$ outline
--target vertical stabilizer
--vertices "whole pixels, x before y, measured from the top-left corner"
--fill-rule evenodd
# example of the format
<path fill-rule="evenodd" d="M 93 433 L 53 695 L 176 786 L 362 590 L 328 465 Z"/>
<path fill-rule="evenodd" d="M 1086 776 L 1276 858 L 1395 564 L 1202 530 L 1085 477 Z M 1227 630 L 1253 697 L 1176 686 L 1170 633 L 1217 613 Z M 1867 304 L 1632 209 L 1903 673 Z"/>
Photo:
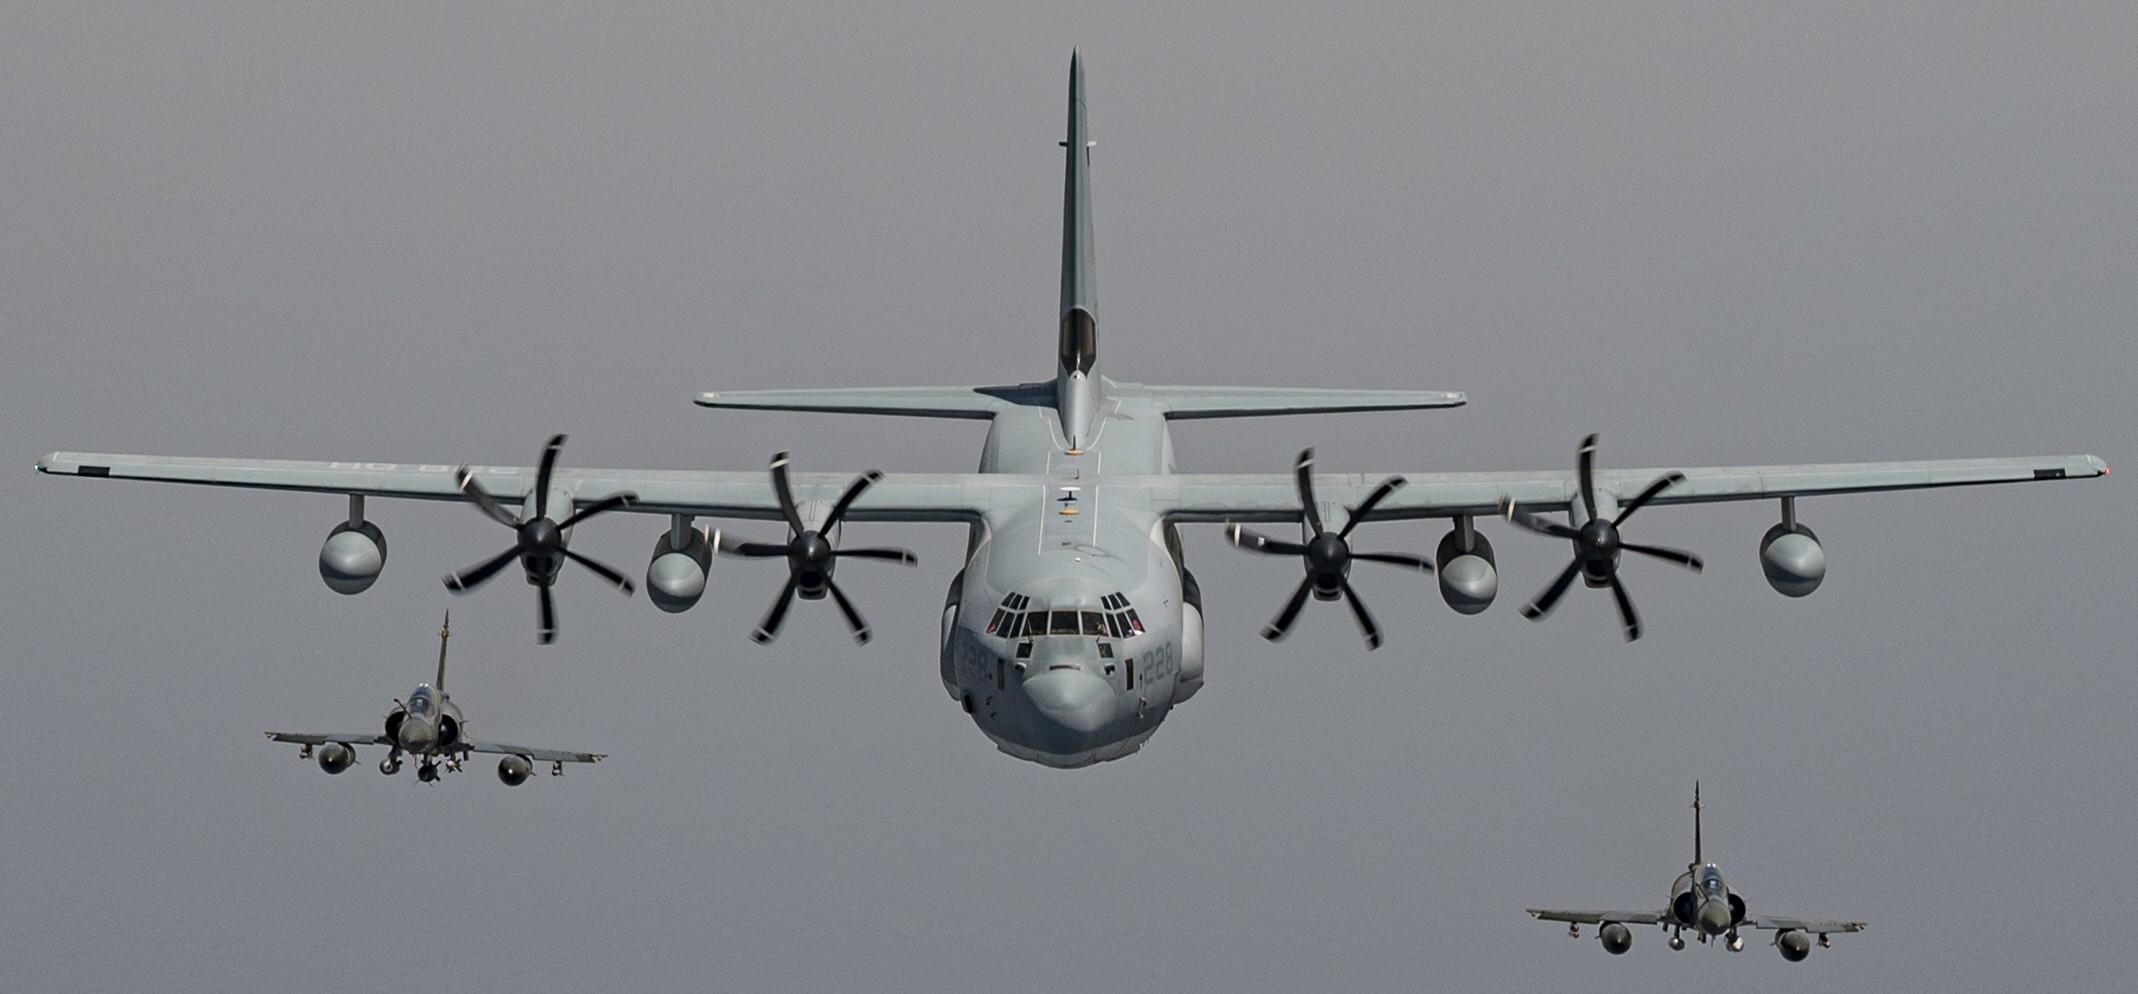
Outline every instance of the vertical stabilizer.
<path fill-rule="evenodd" d="M 1695 813 L 1695 858 L 1689 869 L 1695 870 L 1704 863 L 1701 834 L 1701 813 L 1703 806 L 1700 797 L 1700 784 L 1696 781 L 1695 801 L 1692 807 Z"/>
<path fill-rule="evenodd" d="M 441 642 L 437 668 L 436 680 L 433 686 L 442 693 L 443 689 L 445 667 L 447 651 L 447 643 L 450 637 L 450 612 L 447 610 L 440 632 Z"/>
<path fill-rule="evenodd" d="M 1085 92 L 1080 52 L 1073 52 L 1069 86 L 1064 203 L 1060 322 L 1057 378 L 1057 407 L 1066 441 L 1071 449 L 1083 448 L 1095 436 L 1100 396 L 1096 363 L 1096 303 L 1094 249 L 1090 195 L 1090 147 L 1086 122 Z"/>

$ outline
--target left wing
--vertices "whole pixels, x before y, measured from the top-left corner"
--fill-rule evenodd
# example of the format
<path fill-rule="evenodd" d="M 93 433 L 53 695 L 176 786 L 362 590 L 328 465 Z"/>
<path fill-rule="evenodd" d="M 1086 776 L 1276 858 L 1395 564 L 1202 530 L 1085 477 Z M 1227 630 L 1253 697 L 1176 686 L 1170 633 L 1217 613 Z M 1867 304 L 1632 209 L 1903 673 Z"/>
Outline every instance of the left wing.
<path fill-rule="evenodd" d="M 530 748 L 516 745 L 468 741 L 461 743 L 460 748 L 468 752 L 524 756 L 534 761 L 594 763 L 606 758 L 606 754 L 576 752 Z"/>
<path fill-rule="evenodd" d="M 2100 477 L 2110 472 L 2103 460 L 2089 454 L 2042 457 L 1694 468 L 1681 471 L 1685 479 L 1651 498 L 1652 506 Z M 1533 511 L 1564 511 L 1578 499 L 1580 482 L 1576 471 L 1541 472 L 1403 473 L 1407 485 L 1387 497 L 1371 513 L 1372 520 L 1496 515 L 1509 503 Z M 1110 478 L 1107 485 L 1117 496 L 1127 487 L 1143 488 L 1151 507 L 1175 522 L 1287 522 L 1301 519 L 1295 477 L 1277 474 L 1195 475 Z M 1314 475 L 1314 492 L 1322 501 L 1325 520 L 1363 501 L 1386 474 Z M 1594 474 L 1598 496 L 1615 506 L 1629 502 L 1655 480 L 1673 471 L 1665 469 L 1598 470 Z"/>
<path fill-rule="evenodd" d="M 459 502 L 465 500 L 455 483 L 456 465 L 206 458 L 55 452 L 38 461 L 37 470 L 46 474 L 183 483 L 228 487 Z M 620 510 L 781 521 L 784 515 L 766 471 L 583 470 L 559 467 L 551 475 L 551 487 L 568 495 L 580 507 L 623 493 L 635 499 Z M 1040 477 L 997 474 L 889 473 L 855 501 L 845 519 L 885 521 L 957 521 L 974 519 L 1000 500 L 1029 497 L 1045 483 Z M 469 469 L 482 489 L 501 502 L 516 506 L 531 494 L 537 475 L 536 468 L 474 466 Z M 827 510 L 852 479 L 851 473 L 791 473 L 796 499 L 808 517 L 811 505 Z"/>
<path fill-rule="evenodd" d="M 1593 925 L 1608 922 L 1631 924 L 1658 924 L 1666 919 L 1665 913 L 1658 912 L 1602 911 L 1566 911 L 1542 909 L 1525 909 L 1535 918 L 1541 920 Z"/>
<path fill-rule="evenodd" d="M 1799 930 L 1818 934 L 1862 932 L 1868 927 L 1866 922 L 1825 921 L 1765 916 L 1748 916 L 1740 924 L 1762 930 Z"/>

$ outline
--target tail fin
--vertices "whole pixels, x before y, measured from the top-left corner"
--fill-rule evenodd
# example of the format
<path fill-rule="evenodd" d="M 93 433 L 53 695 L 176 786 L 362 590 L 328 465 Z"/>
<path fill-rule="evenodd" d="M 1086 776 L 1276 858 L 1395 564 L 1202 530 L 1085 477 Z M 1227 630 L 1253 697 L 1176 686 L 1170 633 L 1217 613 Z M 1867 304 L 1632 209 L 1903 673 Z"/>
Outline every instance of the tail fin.
<path fill-rule="evenodd" d="M 1695 813 L 1695 856 L 1691 869 L 1696 869 L 1705 862 L 1702 852 L 1701 825 L 1701 813 L 1703 806 L 1700 797 L 1700 785 L 1696 779 L 1695 801 L 1692 806 Z"/>
<path fill-rule="evenodd" d="M 1065 438 L 1071 449 L 1081 448 L 1095 433 L 1100 398 L 1096 367 L 1097 353 L 1095 266 L 1090 193 L 1090 148 L 1094 143 L 1088 139 L 1084 83 L 1080 52 L 1073 52 L 1069 86 L 1067 135 L 1065 139 L 1065 179 L 1061 295 L 1056 400 Z"/>
<path fill-rule="evenodd" d="M 447 642 L 450 637 L 450 614 L 449 609 L 445 614 L 440 633 L 441 644 L 434 687 L 442 693 L 444 689 L 443 685 L 447 650 Z"/>

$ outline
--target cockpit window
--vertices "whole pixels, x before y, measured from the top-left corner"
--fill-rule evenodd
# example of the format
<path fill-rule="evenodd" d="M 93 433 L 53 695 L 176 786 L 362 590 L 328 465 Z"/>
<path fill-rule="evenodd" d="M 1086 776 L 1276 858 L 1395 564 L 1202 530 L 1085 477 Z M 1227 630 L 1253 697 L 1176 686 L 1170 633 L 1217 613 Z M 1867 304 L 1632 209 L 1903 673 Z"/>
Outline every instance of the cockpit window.
<path fill-rule="evenodd" d="M 1106 634 L 1103 617 L 1099 611 L 1081 611 L 1082 627 L 1082 634 L 1089 636 L 1102 636 Z"/>
<path fill-rule="evenodd" d="M 1052 612 L 1048 635 L 1078 635 L 1078 612 L 1071 610 L 1056 610 Z"/>

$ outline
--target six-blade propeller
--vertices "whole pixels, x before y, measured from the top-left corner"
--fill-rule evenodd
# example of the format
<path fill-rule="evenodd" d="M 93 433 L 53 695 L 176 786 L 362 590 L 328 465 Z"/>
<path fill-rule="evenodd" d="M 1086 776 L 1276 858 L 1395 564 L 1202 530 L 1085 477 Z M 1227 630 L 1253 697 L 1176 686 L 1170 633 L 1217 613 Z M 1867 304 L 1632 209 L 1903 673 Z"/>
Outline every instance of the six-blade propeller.
<path fill-rule="evenodd" d="M 487 582 L 516 559 L 522 563 L 530 583 L 537 588 L 539 620 L 538 639 L 541 644 L 552 643 L 558 631 L 551 589 L 566 559 L 580 564 L 629 596 L 635 589 L 631 581 L 615 569 L 567 548 L 569 528 L 589 518 L 628 505 L 634 498 L 628 494 L 613 495 L 579 509 L 560 521 L 548 517 L 549 486 L 553 469 L 566 436 L 561 433 L 550 438 L 541 457 L 534 490 L 534 514 L 524 520 L 503 507 L 476 483 L 466 464 L 459 467 L 455 479 L 464 498 L 484 515 L 517 531 L 515 544 L 490 559 L 444 578 L 447 589 L 463 594 Z"/>
<path fill-rule="evenodd" d="M 1305 521 L 1312 534 L 1304 544 L 1269 538 L 1233 523 L 1227 526 L 1227 536 L 1243 548 L 1270 555 L 1296 556 L 1302 560 L 1306 575 L 1278 614 L 1261 632 L 1265 638 L 1275 642 L 1285 637 L 1310 594 L 1319 600 L 1346 600 L 1370 650 L 1380 646 L 1380 633 L 1372 615 L 1347 581 L 1352 561 L 1376 562 L 1429 572 L 1434 568 L 1428 558 L 1400 553 L 1352 551 L 1347 536 L 1377 505 L 1406 483 L 1400 476 L 1385 479 L 1354 509 L 1341 530 L 1331 531 L 1324 527 L 1312 489 L 1313 449 L 1302 450 L 1294 472 Z"/>
<path fill-rule="evenodd" d="M 1574 544 L 1574 557 L 1557 579 L 1520 612 L 1533 620 L 1540 620 L 1550 612 L 1578 575 L 1591 587 L 1608 586 L 1614 594 L 1627 642 L 1641 637 L 1640 620 L 1617 573 L 1621 552 L 1628 551 L 1671 562 L 1698 573 L 1704 565 L 1699 557 L 1677 549 L 1624 542 L 1619 526 L 1668 487 L 1684 481 L 1684 475 L 1673 471 L 1657 478 L 1621 508 L 1613 519 L 1598 516 L 1593 465 L 1598 436 L 1590 433 L 1577 451 L 1580 497 L 1588 519 L 1580 529 L 1542 519 L 1503 501 L 1503 510 L 1510 521 L 1538 534 L 1568 539 Z"/>
<path fill-rule="evenodd" d="M 790 532 L 786 544 L 723 541 L 721 550 L 747 558 L 786 558 L 791 574 L 774 603 L 751 635 L 760 644 L 770 643 L 778 634 L 794 598 L 821 599 L 829 592 L 859 643 L 866 643 L 872 635 L 868 624 L 832 578 L 837 560 L 844 558 L 877 559 L 917 566 L 917 557 L 909 550 L 894 548 L 839 549 L 828 536 L 834 533 L 853 502 L 883 475 L 872 469 L 853 479 L 817 528 L 809 529 L 802 518 L 788 478 L 789 454 L 785 450 L 773 454 L 770 467 L 773 484 Z"/>

